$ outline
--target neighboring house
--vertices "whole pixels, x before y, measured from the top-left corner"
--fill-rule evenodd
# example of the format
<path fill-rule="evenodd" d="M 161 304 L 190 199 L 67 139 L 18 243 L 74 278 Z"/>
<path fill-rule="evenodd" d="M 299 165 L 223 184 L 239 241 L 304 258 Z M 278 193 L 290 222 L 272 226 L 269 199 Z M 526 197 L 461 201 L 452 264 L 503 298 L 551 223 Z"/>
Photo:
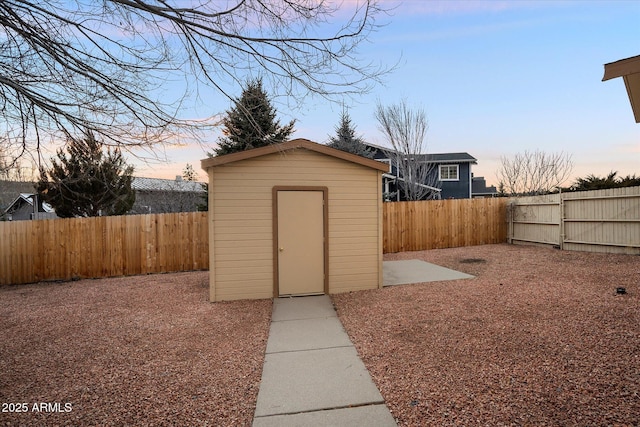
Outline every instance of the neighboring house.
<path fill-rule="evenodd" d="M 25 181 L 0 180 L 0 215 L 4 212 L 9 205 L 14 201 L 19 194 L 24 193 L 35 193 L 35 182 Z"/>
<path fill-rule="evenodd" d="M 132 186 L 136 194 L 136 200 L 129 214 L 166 213 L 197 211 L 198 206 L 205 203 L 204 197 L 206 193 L 201 182 L 185 181 L 178 175 L 175 180 L 133 177 Z M 22 220 L 52 218 L 57 218 L 54 210 L 49 204 L 38 201 L 38 210 L 34 209 L 34 182 L 19 182 L 0 181 L 0 194 L 4 203 L 0 211 L 0 219 L 7 220 Z"/>
<path fill-rule="evenodd" d="M 129 214 L 168 213 L 197 211 L 198 206 L 204 203 L 205 190 L 202 183 L 193 181 L 184 181 L 181 176 L 176 176 L 176 180 L 165 179 L 134 177 L 132 181 L 132 187 L 135 191 L 136 195 L 136 199 L 133 207 Z"/>
<path fill-rule="evenodd" d="M 22 193 L 3 211 L 2 219 L 10 221 L 40 219 L 53 219 L 58 218 L 53 208 L 47 203 L 42 202 L 37 196 L 36 194 Z"/>
<path fill-rule="evenodd" d="M 423 161 L 435 165 L 434 172 L 438 174 L 437 179 L 437 184 L 434 189 L 439 195 L 439 199 L 463 199 L 472 197 L 472 181 L 471 164 L 477 164 L 477 159 L 466 153 L 441 153 L 439 154 L 420 154 L 418 155 Z M 403 180 L 403 176 L 397 176 L 397 167 L 393 165 L 388 153 L 393 151 L 391 149 L 375 145 L 368 143 L 364 144 L 373 151 L 374 159 L 389 163 L 389 172 L 383 175 L 383 194 L 394 194 L 393 200 L 405 200 L 401 192 L 396 191 L 398 190 L 397 182 Z"/>
<path fill-rule="evenodd" d="M 487 186 L 486 181 L 484 177 L 476 177 L 472 176 L 472 198 L 480 198 L 493 197 L 497 196 L 498 192 L 496 186 Z"/>

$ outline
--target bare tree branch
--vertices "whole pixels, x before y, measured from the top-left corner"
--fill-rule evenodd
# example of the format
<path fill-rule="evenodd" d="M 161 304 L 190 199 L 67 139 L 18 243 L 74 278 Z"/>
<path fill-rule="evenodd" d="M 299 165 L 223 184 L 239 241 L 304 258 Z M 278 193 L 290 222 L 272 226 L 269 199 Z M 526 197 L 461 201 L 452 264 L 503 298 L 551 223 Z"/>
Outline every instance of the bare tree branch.
<path fill-rule="evenodd" d="M 432 198 L 439 198 L 439 184 L 436 165 L 428 161 L 426 136 L 428 129 L 428 122 L 424 110 L 420 108 L 414 109 L 407 104 L 405 99 L 399 103 L 386 107 L 378 103 L 375 114 L 379 127 L 392 147 L 387 153 L 393 166 L 397 169 L 397 175 L 398 185 L 403 191 L 407 200 L 422 200 Z"/>
<path fill-rule="evenodd" d="M 340 101 L 344 95 L 365 93 L 387 70 L 361 59 L 358 48 L 377 27 L 376 18 L 382 11 L 374 0 L 363 0 L 338 6 L 331 2 L 314 0 L 195 0 L 191 2 L 176 0 L 50 0 L 46 2 L 31 0 L 0 0 L 0 106 L 5 123 L 6 144 L 20 144 L 28 152 L 40 153 L 41 145 L 49 140 L 63 140 L 74 134 L 89 131 L 101 136 L 106 144 L 127 147 L 145 146 L 185 138 L 199 138 L 203 123 L 184 119 L 180 116 L 188 96 L 202 85 L 213 88 L 231 100 L 226 88 L 240 87 L 247 78 L 262 77 L 291 103 L 300 103 L 308 93 Z M 187 85 L 185 91 L 171 98 L 167 89 L 177 81 Z"/>
<path fill-rule="evenodd" d="M 562 152 L 551 153 L 535 150 L 516 154 L 513 158 L 501 157 L 501 166 L 497 173 L 500 181 L 500 186 L 507 195 L 532 195 L 547 194 L 565 182 L 570 176 L 573 166 L 570 154 Z"/>

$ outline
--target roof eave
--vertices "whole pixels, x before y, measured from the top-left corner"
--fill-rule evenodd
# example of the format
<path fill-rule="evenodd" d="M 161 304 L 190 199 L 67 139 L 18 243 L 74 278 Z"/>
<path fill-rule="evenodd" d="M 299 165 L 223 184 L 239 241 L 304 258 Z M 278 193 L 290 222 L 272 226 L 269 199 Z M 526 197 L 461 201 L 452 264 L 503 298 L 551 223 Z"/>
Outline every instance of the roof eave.
<path fill-rule="evenodd" d="M 201 168 L 205 170 L 214 167 L 232 163 L 239 161 L 255 158 L 270 154 L 279 153 L 296 149 L 302 148 L 327 155 L 381 171 L 388 171 L 389 165 L 385 163 L 370 159 L 333 148 L 304 139 L 296 139 L 281 143 L 253 149 L 201 160 Z"/>
<path fill-rule="evenodd" d="M 602 81 L 606 81 L 618 77 L 622 77 L 625 85 L 636 123 L 640 123 L 640 55 L 609 63 L 604 65 L 605 71 Z"/>

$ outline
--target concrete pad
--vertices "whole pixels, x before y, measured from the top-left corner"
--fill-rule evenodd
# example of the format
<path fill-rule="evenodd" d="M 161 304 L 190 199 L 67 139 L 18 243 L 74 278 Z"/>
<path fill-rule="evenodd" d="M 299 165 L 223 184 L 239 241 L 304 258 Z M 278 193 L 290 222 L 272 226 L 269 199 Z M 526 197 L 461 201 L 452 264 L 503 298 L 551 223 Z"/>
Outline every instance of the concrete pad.
<path fill-rule="evenodd" d="M 319 411 L 287 415 L 281 415 L 262 417 L 256 417 L 253 422 L 253 427 L 306 427 L 310 426 L 321 427 L 337 426 L 348 427 L 374 426 L 379 427 L 393 427 L 398 426 L 388 409 L 384 404 L 379 404 L 350 408 L 342 408 L 331 410 Z"/>
<path fill-rule="evenodd" d="M 343 407 L 382 403 L 383 399 L 363 363 L 359 358 L 356 349 L 352 346 L 317 350 L 300 351 L 266 354 L 255 413 L 255 417 L 322 410 Z"/>
<path fill-rule="evenodd" d="M 384 286 L 419 283 L 427 282 L 466 279 L 474 278 L 474 276 L 443 267 L 420 260 L 402 260 L 400 261 L 383 261 L 383 282 Z"/>
<path fill-rule="evenodd" d="M 307 319 L 314 318 L 337 317 L 335 310 L 328 295 L 322 295 L 320 296 L 288 297 L 284 298 L 275 298 L 272 311 L 272 322 L 286 320 Z"/>
<path fill-rule="evenodd" d="M 271 324 L 266 351 L 267 354 L 271 353 L 302 350 L 320 349 L 336 347 L 353 346 L 338 317 L 326 317 L 324 318 L 319 318 L 272 322 Z"/>

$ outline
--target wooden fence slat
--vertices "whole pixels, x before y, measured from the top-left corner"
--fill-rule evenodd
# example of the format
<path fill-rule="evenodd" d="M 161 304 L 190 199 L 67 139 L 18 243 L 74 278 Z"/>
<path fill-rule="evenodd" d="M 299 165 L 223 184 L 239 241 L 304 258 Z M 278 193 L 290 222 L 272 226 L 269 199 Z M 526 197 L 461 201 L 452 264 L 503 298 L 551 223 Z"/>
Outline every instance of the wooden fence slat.
<path fill-rule="evenodd" d="M 108 277 L 113 276 L 191 270 L 207 270 L 209 265 L 207 212 L 188 213 L 43 220 L 0 222 L 0 285 L 29 283 L 37 281 L 58 280 L 69 280 L 73 278 Z"/>
<path fill-rule="evenodd" d="M 383 245 L 385 253 L 420 250 L 505 242 L 507 230 L 506 217 L 506 208 L 507 200 L 503 198 L 486 199 L 439 200 L 429 201 L 407 202 L 389 202 L 383 204 Z"/>
<path fill-rule="evenodd" d="M 103 277 L 191 270 L 205 270 L 209 268 L 207 212 L 202 212 L 185 213 L 26 221 L 0 223 L 0 284 L 17 284 L 43 280 L 66 280 L 76 277 Z M 506 242 L 506 199 L 474 199 L 383 203 L 383 252 L 411 251 L 456 246 Z"/>
<path fill-rule="evenodd" d="M 516 242 L 557 245 L 564 249 L 584 251 L 633 254 L 640 254 L 640 187 L 628 187 L 580 192 L 573 192 L 543 196 L 524 197 L 511 200 L 513 239 Z"/>

